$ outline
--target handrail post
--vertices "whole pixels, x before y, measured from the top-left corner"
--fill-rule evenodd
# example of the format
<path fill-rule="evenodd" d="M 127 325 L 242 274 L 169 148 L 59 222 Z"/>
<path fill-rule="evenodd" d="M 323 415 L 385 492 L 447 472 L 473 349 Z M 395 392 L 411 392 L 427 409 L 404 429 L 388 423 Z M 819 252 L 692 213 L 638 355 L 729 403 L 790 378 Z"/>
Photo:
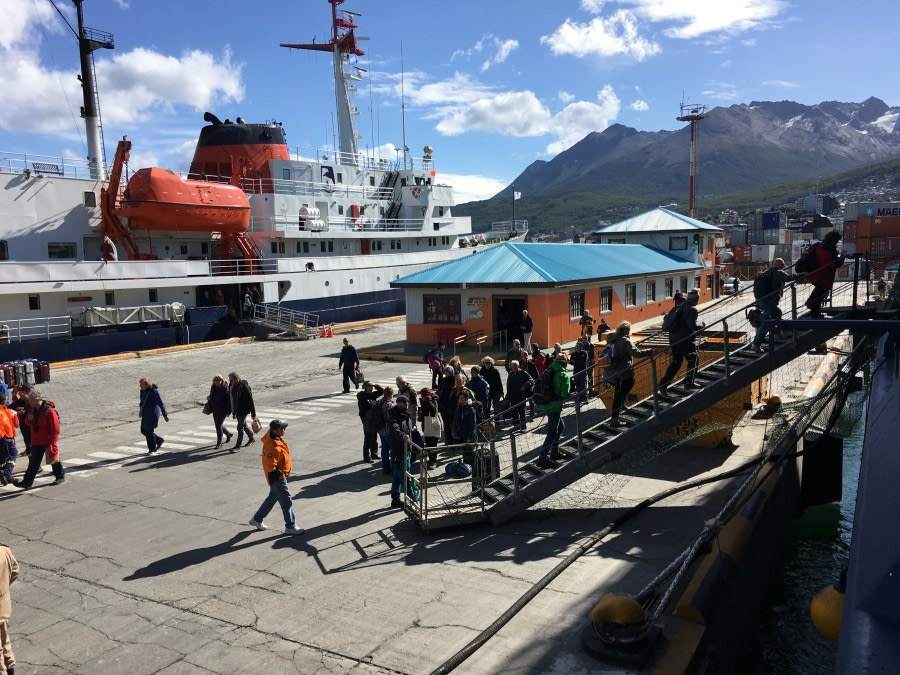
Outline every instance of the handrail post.
<path fill-rule="evenodd" d="M 860 266 L 860 259 L 858 256 L 854 258 L 854 278 L 852 294 L 852 307 L 854 311 L 857 305 L 858 295 L 859 276 Z"/>
<path fill-rule="evenodd" d="M 726 385 L 730 385 L 731 380 L 730 363 L 730 346 L 729 331 L 727 321 L 723 320 L 723 346 L 724 352 L 725 374 L 725 379 Z"/>
<path fill-rule="evenodd" d="M 656 424 L 656 418 L 659 413 L 659 404 L 658 379 L 656 361 L 656 356 L 655 354 L 650 357 L 651 378 L 653 406 L 653 424 Z"/>
<path fill-rule="evenodd" d="M 576 391 L 575 398 L 575 412 L 576 434 L 579 457 L 583 460 L 584 451 L 581 425 L 580 420 L 580 397 Z"/>
<path fill-rule="evenodd" d="M 796 320 L 798 315 L 797 300 L 797 289 L 796 284 L 791 285 L 792 319 Z M 796 349 L 797 345 L 797 329 L 792 327 L 791 334 L 792 348 Z"/>
<path fill-rule="evenodd" d="M 513 493 L 518 498 L 519 492 L 518 461 L 516 443 L 516 438 L 514 433 L 510 433 L 511 458 L 512 466 L 512 471 Z"/>

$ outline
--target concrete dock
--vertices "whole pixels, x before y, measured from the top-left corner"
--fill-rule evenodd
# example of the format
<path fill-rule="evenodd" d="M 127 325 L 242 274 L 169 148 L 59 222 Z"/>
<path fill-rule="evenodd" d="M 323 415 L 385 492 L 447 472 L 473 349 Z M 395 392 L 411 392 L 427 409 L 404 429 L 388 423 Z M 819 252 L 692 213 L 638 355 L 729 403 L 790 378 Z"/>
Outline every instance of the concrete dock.
<path fill-rule="evenodd" d="M 57 405 L 62 425 L 61 456 L 67 471 L 67 483 L 53 488 L 49 470 L 40 475 L 31 491 L 0 487 L 0 540 L 11 547 L 23 570 L 12 588 L 13 614 L 9 624 L 20 675 L 67 673 L 145 674 L 366 672 L 421 673 L 435 669 L 464 646 L 581 543 L 630 506 L 675 484 L 733 468 L 758 455 L 763 422 L 736 430 L 737 450 L 677 448 L 604 481 L 609 494 L 579 495 L 542 506 L 502 526 L 479 525 L 427 533 L 389 504 L 389 483 L 378 465 L 361 463 L 362 432 L 354 393 L 343 395 L 337 361 L 341 336 L 304 342 L 245 342 L 57 369 L 40 391 Z M 620 671 L 594 660 L 581 649 L 580 634 L 590 610 L 604 592 L 635 593 L 673 559 L 731 495 L 739 477 L 686 491 L 643 511 L 568 568 L 456 671 L 467 673 L 526 672 L 592 673 Z M 285 419 L 295 470 L 290 483 L 302 536 L 283 536 L 278 506 L 268 518 L 269 532 L 258 532 L 246 524 L 267 492 L 258 442 L 235 452 L 215 448 L 212 420 L 201 412 L 213 375 L 237 371 L 252 387 L 260 420 Z M 159 454 L 148 458 L 138 419 L 138 379 L 147 375 L 158 385 L 171 417 L 157 432 L 167 440 Z M 422 362 L 363 362 L 365 377 L 386 385 L 402 374 L 416 387 L 430 385 L 430 374 Z M 348 335 L 357 348 L 402 341 L 404 324 L 393 320 Z"/>

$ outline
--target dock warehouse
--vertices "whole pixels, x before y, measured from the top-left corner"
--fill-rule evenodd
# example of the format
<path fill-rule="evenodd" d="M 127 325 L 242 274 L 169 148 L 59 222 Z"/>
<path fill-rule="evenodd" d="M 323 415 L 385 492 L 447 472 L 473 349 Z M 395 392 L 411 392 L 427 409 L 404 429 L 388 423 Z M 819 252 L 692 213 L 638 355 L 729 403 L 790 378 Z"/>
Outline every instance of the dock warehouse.
<path fill-rule="evenodd" d="M 699 246 L 676 252 L 663 251 L 651 246 L 630 244 L 610 245 L 556 243 L 506 243 L 485 249 L 476 249 L 473 254 L 396 280 L 391 285 L 405 290 L 407 312 L 406 335 L 409 344 L 432 344 L 439 340 L 451 345 L 454 338 L 461 335 L 483 335 L 488 337 L 487 344 L 498 344 L 497 331 L 507 331 L 507 341 L 523 337 L 519 327 L 523 309 L 527 309 L 534 322 L 532 340 L 543 348 L 575 339 L 580 333 L 579 321 L 586 309 L 598 321 L 604 317 L 613 329 L 622 320 L 637 322 L 659 317 L 671 307 L 674 292 L 698 288 L 702 302 L 712 299 L 712 278 L 716 270 L 699 256 Z"/>

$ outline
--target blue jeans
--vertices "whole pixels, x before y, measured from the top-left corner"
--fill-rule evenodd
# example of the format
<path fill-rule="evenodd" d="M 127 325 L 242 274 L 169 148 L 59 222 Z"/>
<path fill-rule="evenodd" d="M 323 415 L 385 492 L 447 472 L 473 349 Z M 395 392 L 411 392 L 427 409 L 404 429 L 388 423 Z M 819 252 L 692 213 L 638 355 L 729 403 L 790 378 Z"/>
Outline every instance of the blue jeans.
<path fill-rule="evenodd" d="M 11 482 L 15 463 L 18 454 L 14 438 L 2 438 L 0 441 L 0 473 L 4 474 L 9 482 Z"/>
<path fill-rule="evenodd" d="M 251 429 L 246 422 L 249 413 L 244 413 L 246 414 L 236 416 L 237 424 L 237 439 L 234 447 L 239 447 L 243 445 L 243 439 L 245 432 L 249 440 L 252 440 L 254 436 Z"/>
<path fill-rule="evenodd" d="M 261 524 L 274 506 L 276 502 L 280 504 L 283 512 L 285 523 L 285 527 L 294 527 L 296 523 L 295 516 L 292 507 L 292 500 L 288 488 L 287 480 L 284 477 L 270 484 L 270 490 L 268 495 L 263 502 L 254 516 L 253 519 Z"/>
<path fill-rule="evenodd" d="M 391 495 L 392 501 L 399 500 L 403 489 L 405 475 L 404 466 L 401 461 L 391 461 L 391 468 L 392 474 Z M 408 485 L 407 494 L 412 501 L 418 501 L 418 487 L 414 482 L 410 481 Z M 406 455 L 405 469 L 410 470 L 410 457 L 408 453 Z"/>
<path fill-rule="evenodd" d="M 561 417 L 561 411 L 557 412 L 546 412 L 547 419 L 546 434 L 545 440 L 540 450 L 540 456 L 547 456 L 551 448 L 557 444 L 565 427 L 564 423 Z"/>
<path fill-rule="evenodd" d="M 782 318 L 782 312 L 778 305 L 778 300 L 770 302 L 757 301 L 757 304 L 761 311 L 763 322 L 757 330 L 753 343 L 755 346 L 760 347 L 762 343 L 769 331 L 769 327 L 764 322 L 771 320 L 778 320 Z"/>
<path fill-rule="evenodd" d="M 391 475 L 392 473 L 390 458 L 390 438 L 389 434 L 379 434 L 380 440 L 380 449 L 382 464 L 382 469 L 383 475 Z"/>

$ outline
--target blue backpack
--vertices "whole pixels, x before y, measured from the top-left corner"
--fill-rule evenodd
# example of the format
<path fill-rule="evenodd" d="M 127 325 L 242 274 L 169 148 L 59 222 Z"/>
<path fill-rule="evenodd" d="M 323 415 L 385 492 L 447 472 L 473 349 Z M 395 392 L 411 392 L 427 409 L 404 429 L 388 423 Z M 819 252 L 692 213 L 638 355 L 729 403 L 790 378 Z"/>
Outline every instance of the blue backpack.
<path fill-rule="evenodd" d="M 665 317 L 662 324 L 662 330 L 672 334 L 679 326 L 682 312 L 681 311 L 687 301 L 685 301 L 670 310 Z"/>

